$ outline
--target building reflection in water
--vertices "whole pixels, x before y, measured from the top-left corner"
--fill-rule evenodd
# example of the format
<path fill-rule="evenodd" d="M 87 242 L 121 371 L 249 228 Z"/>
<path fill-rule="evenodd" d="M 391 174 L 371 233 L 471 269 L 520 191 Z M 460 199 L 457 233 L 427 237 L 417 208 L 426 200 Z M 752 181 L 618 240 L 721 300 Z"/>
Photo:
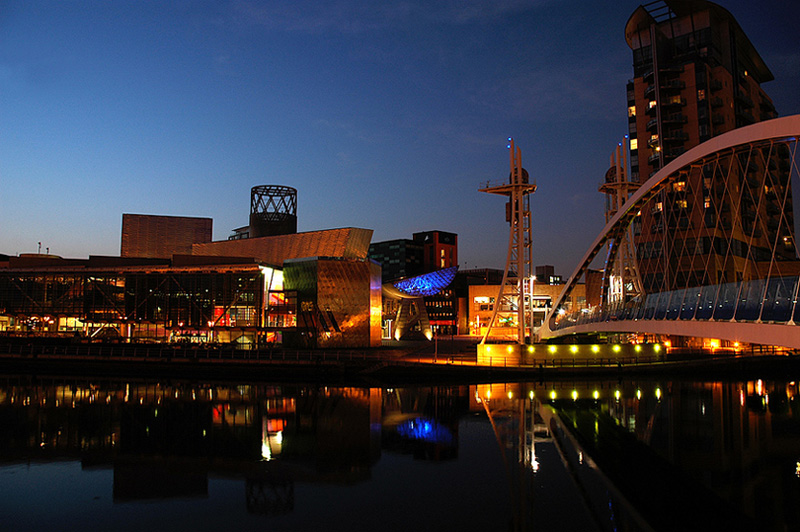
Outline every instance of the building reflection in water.
<path fill-rule="evenodd" d="M 638 530 L 661 515 L 624 486 L 634 478 L 640 488 L 650 486 L 666 500 L 677 494 L 655 488 L 670 474 L 682 479 L 679 492 L 702 493 L 706 509 L 733 508 L 732 514 L 767 531 L 800 523 L 800 415 L 796 382 L 693 382 L 683 381 L 518 383 L 410 388 L 387 388 L 255 385 L 219 385 L 177 382 L 55 380 L 46 382 L 30 377 L 6 377 L 0 384 L 0 455 L 5 463 L 75 459 L 85 468 L 113 468 L 113 496 L 116 503 L 152 499 L 208 497 L 208 475 L 244 480 L 247 512 L 277 516 L 295 511 L 295 483 L 352 484 L 368 480 L 382 452 L 403 453 L 420 460 L 451 461 L 459 459 L 459 422 L 470 416 L 486 416 L 498 445 L 487 458 L 505 469 L 514 530 L 531 530 L 549 494 L 537 490 L 536 475 L 551 474 L 540 458 L 540 449 L 556 448 L 577 493 L 588 502 L 594 524 L 601 529 Z M 646 469 L 663 461 L 658 478 L 643 479 Z M 648 456 L 647 467 L 631 466 L 640 456 Z"/>
<path fill-rule="evenodd" d="M 113 468 L 113 496 L 115 502 L 155 499 L 208 497 L 208 475 L 245 479 L 248 512 L 275 515 L 294 510 L 294 482 L 351 484 L 369 479 L 371 467 L 379 460 L 382 445 L 429 460 L 445 460 L 457 456 L 458 417 L 465 411 L 467 388 L 401 389 L 251 385 L 206 385 L 178 382 L 38 382 L 22 377 L 6 379 L 0 386 L 0 446 L 3 463 L 79 459 L 83 468 Z M 425 431 L 410 430 L 415 420 Z"/>

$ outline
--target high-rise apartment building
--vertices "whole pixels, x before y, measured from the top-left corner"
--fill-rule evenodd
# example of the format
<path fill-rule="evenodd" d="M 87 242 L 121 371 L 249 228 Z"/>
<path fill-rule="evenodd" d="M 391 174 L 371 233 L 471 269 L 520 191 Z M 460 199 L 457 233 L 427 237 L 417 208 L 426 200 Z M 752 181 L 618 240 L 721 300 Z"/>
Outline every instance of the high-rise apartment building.
<path fill-rule="evenodd" d="M 773 75 L 732 15 L 719 5 L 703 0 L 662 0 L 638 7 L 626 25 L 626 39 L 633 52 L 634 79 L 627 84 L 629 127 L 632 154 L 631 176 L 634 181 L 643 182 L 666 164 L 685 151 L 712 137 L 739 127 L 778 116 L 771 100 L 761 88 L 761 84 L 773 80 Z"/>
<path fill-rule="evenodd" d="M 630 180 L 642 184 L 679 155 L 716 135 L 777 116 L 773 103 L 760 86 L 774 77 L 731 13 L 714 3 L 703 0 L 661 0 L 638 7 L 628 20 L 625 31 L 627 42 L 633 52 L 634 78 L 627 84 L 630 148 Z M 789 174 L 762 148 L 753 147 L 701 163 L 647 203 L 633 223 L 633 235 L 641 283 L 646 293 L 669 291 L 679 287 L 735 282 L 759 276 L 759 265 L 774 253 L 776 260 L 795 260 L 796 254 L 792 237 L 793 219 Z M 776 241 L 786 242 L 785 246 L 774 246 Z"/>

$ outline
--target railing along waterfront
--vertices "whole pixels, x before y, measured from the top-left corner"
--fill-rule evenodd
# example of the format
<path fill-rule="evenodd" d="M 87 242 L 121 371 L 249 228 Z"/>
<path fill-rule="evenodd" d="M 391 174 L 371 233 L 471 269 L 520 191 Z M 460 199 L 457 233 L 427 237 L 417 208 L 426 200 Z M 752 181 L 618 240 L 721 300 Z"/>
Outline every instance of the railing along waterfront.
<path fill-rule="evenodd" d="M 479 364 L 474 353 L 433 353 L 424 350 L 413 352 L 390 350 L 315 350 L 281 349 L 187 348 L 164 345 L 99 344 L 55 344 L 18 342 L 14 343 L 0 343 L 0 357 L 30 360 L 61 360 L 119 362 L 148 362 L 202 364 L 247 363 L 282 364 L 304 367 L 340 364 L 375 371 L 387 366 L 410 366 L 443 367 L 450 366 L 492 369 L 547 370 L 560 369 L 606 369 L 642 366 L 667 366 L 676 362 L 707 361 L 714 358 L 732 360 L 765 356 L 800 355 L 800 350 L 788 350 L 767 346 L 752 346 L 735 350 L 719 349 L 709 352 L 672 348 L 670 352 L 648 355 L 587 356 L 530 358 L 522 362 L 503 356 L 491 357 Z"/>
<path fill-rule="evenodd" d="M 245 349 L 210 347 L 187 348 L 168 345 L 93 344 L 56 344 L 15 342 L 0 344 L 0 355 L 27 357 L 79 358 L 84 359 L 113 360 L 210 361 L 250 361 L 306 363 L 325 362 L 330 363 L 364 361 L 380 361 L 385 359 L 381 353 L 364 350 L 302 350 L 280 349 Z"/>

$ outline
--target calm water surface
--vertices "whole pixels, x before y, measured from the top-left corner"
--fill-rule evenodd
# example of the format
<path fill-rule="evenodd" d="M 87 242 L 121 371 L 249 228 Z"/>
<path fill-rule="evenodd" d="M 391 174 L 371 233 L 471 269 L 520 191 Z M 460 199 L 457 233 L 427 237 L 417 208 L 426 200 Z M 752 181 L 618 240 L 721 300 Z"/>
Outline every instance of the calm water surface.
<path fill-rule="evenodd" d="M 43 379 L 11 375 L 0 380 L 0 513 L 4 530 L 355 530 L 707 530 L 711 529 L 796 530 L 800 521 L 800 427 L 795 382 L 689 382 L 685 381 L 512 383 L 410 388 L 328 387 L 324 386 L 127 380 Z"/>

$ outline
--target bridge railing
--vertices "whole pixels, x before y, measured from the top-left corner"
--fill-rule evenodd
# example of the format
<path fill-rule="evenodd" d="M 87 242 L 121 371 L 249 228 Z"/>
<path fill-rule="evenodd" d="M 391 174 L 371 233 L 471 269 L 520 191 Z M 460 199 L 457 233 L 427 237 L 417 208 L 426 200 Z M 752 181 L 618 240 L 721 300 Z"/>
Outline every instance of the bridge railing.
<path fill-rule="evenodd" d="M 596 307 L 589 310 L 556 316 L 555 330 L 582 324 L 627 320 L 702 320 L 796 324 L 800 321 L 800 304 L 798 296 L 800 276 L 793 276 L 702 286 L 649 294 L 644 298 L 638 298 L 628 302 Z"/>

